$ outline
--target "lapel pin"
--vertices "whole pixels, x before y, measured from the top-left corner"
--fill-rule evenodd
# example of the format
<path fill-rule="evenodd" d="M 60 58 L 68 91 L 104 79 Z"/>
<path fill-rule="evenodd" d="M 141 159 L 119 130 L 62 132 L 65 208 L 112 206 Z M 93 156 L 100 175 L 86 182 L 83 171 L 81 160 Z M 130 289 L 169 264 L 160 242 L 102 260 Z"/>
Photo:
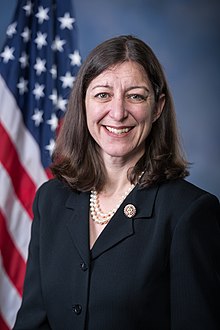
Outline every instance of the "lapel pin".
<path fill-rule="evenodd" d="M 130 204 L 128 204 L 124 207 L 124 211 L 125 217 L 126 215 L 129 219 L 130 218 L 134 217 L 136 213 L 136 209 L 134 205 Z"/>

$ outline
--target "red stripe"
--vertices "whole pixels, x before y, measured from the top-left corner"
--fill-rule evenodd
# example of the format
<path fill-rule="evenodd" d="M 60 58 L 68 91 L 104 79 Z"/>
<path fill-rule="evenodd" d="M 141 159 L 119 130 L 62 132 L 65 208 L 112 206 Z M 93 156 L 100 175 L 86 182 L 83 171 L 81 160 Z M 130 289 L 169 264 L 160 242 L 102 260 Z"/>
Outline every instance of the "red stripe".
<path fill-rule="evenodd" d="M 52 179 L 54 177 L 50 168 L 46 168 L 45 171 L 48 178 L 48 179 Z"/>
<path fill-rule="evenodd" d="M 60 118 L 58 122 L 58 125 L 56 131 L 56 133 L 57 137 L 59 133 L 64 120 L 64 116 L 63 118 Z"/>
<path fill-rule="evenodd" d="M 5 168 L 9 174 L 13 183 L 14 189 L 20 201 L 32 219 L 33 216 L 32 211 L 32 205 L 36 190 L 36 187 L 31 178 L 25 170 L 25 169 L 20 162 L 17 151 L 12 143 L 8 134 L 4 128 L 0 122 L 0 127 L 1 145 L 5 147 L 0 147 L 0 160 Z"/>
<path fill-rule="evenodd" d="M 2 213 L 0 211 L 0 248 L 4 267 L 7 274 L 10 279 L 20 295 L 22 296 L 24 278 L 25 276 L 26 264 L 22 257 L 19 253 L 11 238 L 6 226 L 6 222 L 4 217 Z"/>
<path fill-rule="evenodd" d="M 6 323 L 5 322 L 0 312 L 0 329 L 3 330 L 10 330 Z"/>

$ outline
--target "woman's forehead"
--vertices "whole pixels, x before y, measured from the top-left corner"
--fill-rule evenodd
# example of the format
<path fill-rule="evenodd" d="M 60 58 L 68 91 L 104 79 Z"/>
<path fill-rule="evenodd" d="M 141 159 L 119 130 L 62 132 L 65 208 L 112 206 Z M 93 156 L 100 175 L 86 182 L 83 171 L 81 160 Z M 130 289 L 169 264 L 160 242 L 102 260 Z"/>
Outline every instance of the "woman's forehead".
<path fill-rule="evenodd" d="M 129 80 L 141 80 L 150 83 L 148 76 L 143 67 L 138 63 L 131 61 L 125 61 L 127 62 L 120 63 L 113 65 L 106 69 L 92 80 L 90 84 L 95 84 L 99 82 L 101 82 L 104 84 L 108 84 L 110 80 L 111 81 L 116 79 Z"/>

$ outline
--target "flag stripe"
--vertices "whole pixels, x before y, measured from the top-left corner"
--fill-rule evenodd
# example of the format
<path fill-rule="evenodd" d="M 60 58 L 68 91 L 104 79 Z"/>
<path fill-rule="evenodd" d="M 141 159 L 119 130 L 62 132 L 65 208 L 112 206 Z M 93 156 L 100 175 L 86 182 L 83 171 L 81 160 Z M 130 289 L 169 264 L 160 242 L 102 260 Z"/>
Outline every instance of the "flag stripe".
<path fill-rule="evenodd" d="M 0 314 L 0 329 L 3 330 L 9 330 L 9 328 L 5 322 L 1 315 L 1 312 Z"/>
<path fill-rule="evenodd" d="M 32 177 L 32 179 L 37 187 L 41 185 L 45 181 L 48 179 L 41 162 L 40 155 L 40 151 L 39 146 L 33 137 L 30 133 L 26 128 L 24 124 L 20 109 L 18 107 L 15 99 L 13 95 L 8 88 L 4 80 L 0 74 L 0 89 L 1 111 L 1 121 L 5 129 L 8 133 L 19 155 L 20 161 L 28 174 Z"/>
<path fill-rule="evenodd" d="M 16 193 L 20 200 L 22 204 L 25 208 L 30 216 L 32 218 L 32 204 L 33 200 L 29 197 L 35 195 L 36 187 L 31 178 L 26 172 L 24 168 L 20 162 L 17 152 L 8 135 L 1 123 L 0 124 L 0 133 L 2 145 L 4 145 L 4 148 L 0 148 L 0 159 L 3 165 L 10 175 Z M 22 179 L 22 186 L 20 181 L 18 178 Z M 25 189 L 22 188 L 25 187 Z"/>
<path fill-rule="evenodd" d="M 3 266 L 8 275 L 10 279 L 13 283 L 19 294 L 22 296 L 23 285 L 25 273 L 25 263 L 23 259 L 14 245 L 12 240 L 7 230 L 6 223 L 6 222 L 1 212 L 0 213 L 0 233 L 1 231 L 0 240 L 0 248 L 2 251 L 2 260 Z M 7 249 L 3 249 L 3 246 L 7 246 Z"/>
<path fill-rule="evenodd" d="M 1 290 L 0 299 L 0 313 L 2 316 L 6 324 L 8 325 L 9 329 L 11 329 L 14 325 L 16 317 L 16 313 L 14 311 L 19 309 L 19 308 L 21 304 L 21 298 L 14 286 L 13 284 L 8 277 L 3 267 L 1 253 L 0 256 L 0 286 Z"/>
<path fill-rule="evenodd" d="M 4 189 L 1 190 L 0 207 L 1 211 L 7 223 L 8 232 L 9 232 L 12 239 L 19 252 L 25 261 L 27 260 L 28 246 L 30 238 L 31 226 L 32 219 L 25 210 L 16 195 L 10 178 L 8 174 L 0 162 L 0 185 L 3 186 L 4 184 Z"/>

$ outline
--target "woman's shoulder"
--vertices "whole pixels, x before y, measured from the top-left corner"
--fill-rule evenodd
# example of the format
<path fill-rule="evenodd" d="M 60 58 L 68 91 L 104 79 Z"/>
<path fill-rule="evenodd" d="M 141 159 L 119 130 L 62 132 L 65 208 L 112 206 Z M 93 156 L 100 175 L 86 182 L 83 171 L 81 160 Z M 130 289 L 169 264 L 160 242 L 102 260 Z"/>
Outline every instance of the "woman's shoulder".
<path fill-rule="evenodd" d="M 66 200 L 69 196 L 70 195 L 77 193 L 77 191 L 72 190 L 68 184 L 55 178 L 53 178 L 43 183 L 38 189 L 36 194 L 36 198 L 40 201 L 44 201 L 51 202 L 55 203 L 59 201 L 60 202 Z"/>
<path fill-rule="evenodd" d="M 177 202 L 180 201 L 182 205 L 184 204 L 188 204 L 192 202 L 201 198 L 205 200 L 205 199 L 210 200 L 214 200 L 219 203 L 218 197 L 209 192 L 190 182 L 185 179 L 178 179 L 176 180 L 172 180 L 165 183 L 161 184 L 159 190 L 159 194 L 162 198 L 169 199 L 170 199 Z"/>
<path fill-rule="evenodd" d="M 192 225 L 197 222 L 198 218 L 200 222 L 204 221 L 204 222 L 208 221 L 208 223 L 215 222 L 217 218 L 219 223 L 220 217 L 220 206 L 218 198 L 214 195 L 207 191 L 195 185 L 184 179 L 178 179 L 161 184 L 158 190 L 157 197 L 155 201 L 155 210 L 160 210 L 165 217 L 170 219 L 174 228 L 177 223 L 184 223 L 189 220 Z"/>
<path fill-rule="evenodd" d="M 57 178 L 53 178 L 46 181 L 38 188 L 38 191 L 41 193 L 47 192 L 56 191 L 70 190 L 69 186 L 64 182 L 57 179 Z"/>
<path fill-rule="evenodd" d="M 42 184 L 39 188 L 40 190 L 61 189 L 59 188 L 63 189 L 65 186 L 67 189 L 68 185 L 65 182 L 60 180 L 56 178 L 53 178 L 48 180 L 43 183 Z"/>

